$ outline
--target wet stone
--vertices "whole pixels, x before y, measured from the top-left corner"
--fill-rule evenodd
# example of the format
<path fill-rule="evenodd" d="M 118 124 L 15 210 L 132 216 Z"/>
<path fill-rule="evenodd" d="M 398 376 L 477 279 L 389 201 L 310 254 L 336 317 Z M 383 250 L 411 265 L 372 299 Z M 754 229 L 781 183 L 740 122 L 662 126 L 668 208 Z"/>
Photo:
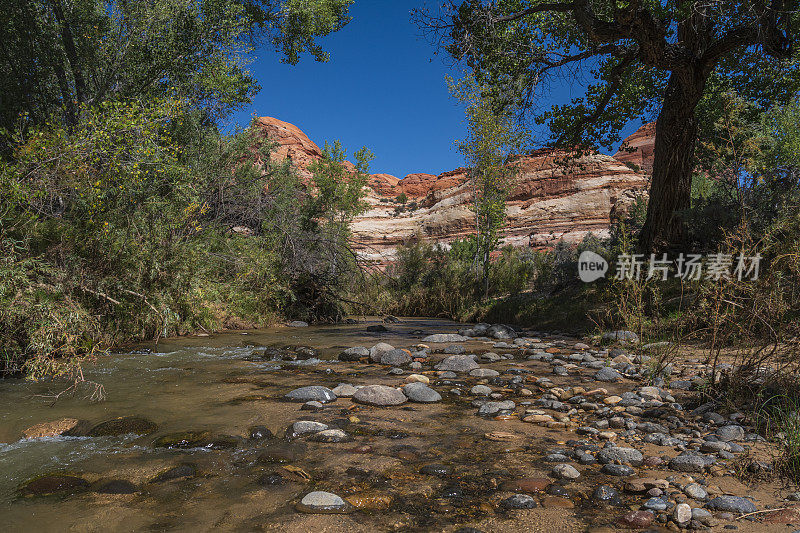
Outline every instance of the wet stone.
<path fill-rule="evenodd" d="M 132 494 L 138 491 L 137 487 L 129 481 L 116 479 L 112 480 L 101 481 L 94 484 L 93 489 L 94 492 L 102 494 Z"/>
<path fill-rule="evenodd" d="M 348 442 L 353 440 L 351 436 L 344 431 L 339 429 L 326 429 L 312 435 L 309 439 L 316 442 L 333 443 Z"/>
<path fill-rule="evenodd" d="M 413 382 L 405 385 L 403 388 L 403 392 L 412 402 L 425 403 L 431 403 L 441 401 L 442 397 L 438 392 L 425 384 L 420 382 Z"/>
<path fill-rule="evenodd" d="M 743 497 L 727 495 L 723 495 L 712 499 L 706 504 L 705 508 L 717 511 L 723 511 L 744 514 L 758 511 L 756 505 L 750 500 Z"/>
<path fill-rule="evenodd" d="M 439 344 L 464 342 L 469 340 L 469 338 L 458 334 L 434 334 L 426 337 L 422 339 L 422 343 L 434 343 Z"/>
<path fill-rule="evenodd" d="M 296 507 L 298 511 L 308 513 L 319 513 L 323 514 L 336 513 L 346 513 L 351 510 L 351 506 L 336 494 L 322 491 L 315 491 L 305 495 L 297 505 Z"/>
<path fill-rule="evenodd" d="M 338 398 L 336 396 L 328 387 L 318 386 L 308 386 L 295 389 L 286 394 L 286 398 L 295 401 L 300 401 L 304 402 L 311 401 L 317 401 L 323 403 L 334 401 Z"/>
<path fill-rule="evenodd" d="M 634 448 L 618 447 L 615 446 L 603 448 L 597 455 L 597 459 L 601 464 L 616 463 L 626 464 L 634 466 L 640 466 L 643 461 L 643 454 Z"/>
<path fill-rule="evenodd" d="M 623 528 L 636 529 L 643 529 L 649 527 L 655 518 L 655 516 L 652 512 L 646 511 L 632 511 L 625 514 L 618 520 L 618 524 Z"/>
<path fill-rule="evenodd" d="M 635 474 L 635 469 L 628 465 L 616 464 L 606 464 L 601 468 L 601 472 L 608 475 L 622 477 L 631 476 Z"/>
<path fill-rule="evenodd" d="M 440 477 L 446 477 L 452 474 L 452 470 L 449 466 L 440 464 L 428 464 L 420 468 L 420 473 L 433 476 Z"/>
<path fill-rule="evenodd" d="M 195 465 L 186 463 L 188 464 L 182 464 L 168 469 L 156 475 L 150 482 L 153 483 L 159 483 L 189 477 L 194 477 L 197 473 L 197 469 Z"/>
<path fill-rule="evenodd" d="M 328 429 L 328 425 L 320 422 L 302 420 L 304 421 L 298 421 L 293 424 L 290 431 L 290 436 L 294 437 L 317 433 Z"/>
<path fill-rule="evenodd" d="M 359 403 L 375 406 L 390 406 L 401 405 L 407 401 L 406 395 L 401 391 L 395 388 L 381 385 L 369 385 L 359 389 L 353 396 L 353 400 Z"/>
<path fill-rule="evenodd" d="M 617 504 L 620 502 L 619 491 L 615 488 L 609 485 L 601 485 L 596 487 L 592 494 L 593 501 L 606 504 Z"/>
<path fill-rule="evenodd" d="M 52 474 L 38 477 L 29 481 L 22 486 L 19 491 L 20 495 L 27 497 L 44 496 L 59 494 L 73 494 L 88 489 L 89 483 L 83 478 L 76 476 L 64 474 Z"/>
<path fill-rule="evenodd" d="M 338 357 L 340 361 L 351 362 L 356 362 L 363 358 L 369 357 L 370 353 L 369 349 L 365 347 L 358 346 L 349 348 L 343 351 Z"/>
<path fill-rule="evenodd" d="M 469 372 L 479 367 L 473 356 L 469 355 L 453 355 L 446 358 L 440 363 L 436 367 L 437 370 L 464 373 Z"/>
<path fill-rule="evenodd" d="M 443 352 L 449 355 L 456 355 L 465 354 L 466 350 L 463 345 L 453 344 L 446 347 Z"/>
<path fill-rule="evenodd" d="M 492 389 L 485 385 L 474 385 L 470 390 L 470 394 L 477 396 L 487 396 L 492 393 Z"/>
<path fill-rule="evenodd" d="M 291 463 L 302 457 L 306 450 L 305 444 L 298 442 L 294 442 L 290 443 L 282 442 L 276 442 L 266 446 L 258 457 L 258 462 L 270 464 L 274 463 L 278 464 Z"/>
<path fill-rule="evenodd" d="M 264 426 L 252 426 L 249 430 L 249 438 L 252 440 L 263 440 L 273 438 L 273 434 L 269 429 Z"/>
<path fill-rule="evenodd" d="M 619 381 L 622 377 L 622 375 L 611 367 L 604 367 L 597 372 L 594 376 L 595 380 L 603 382 L 615 382 Z"/>
<path fill-rule="evenodd" d="M 525 494 L 516 494 L 501 501 L 500 506 L 505 509 L 531 509 L 537 507 L 537 502 L 532 496 Z"/>
<path fill-rule="evenodd" d="M 128 434 L 147 435 L 155 432 L 159 428 L 156 424 L 144 418 L 133 416 L 126 416 L 113 419 L 98 424 L 88 431 L 87 436 L 95 437 L 108 436 L 116 436 Z"/>
<path fill-rule="evenodd" d="M 357 388 L 350 384 L 345 383 L 341 383 L 331 390 L 338 397 L 346 398 L 351 397 L 357 390 Z"/>
<path fill-rule="evenodd" d="M 714 458 L 709 456 L 701 455 L 682 454 L 672 459 L 669 464 L 669 468 L 676 471 L 688 473 L 701 473 L 709 466 L 714 463 Z"/>
<path fill-rule="evenodd" d="M 501 375 L 496 370 L 485 368 L 477 368 L 470 371 L 469 375 L 473 377 L 483 378 L 488 377 L 495 377 Z"/>
<path fill-rule="evenodd" d="M 382 354 L 380 360 L 381 364 L 393 366 L 401 366 L 411 362 L 412 358 L 408 350 L 400 349 L 394 349 Z"/>
<path fill-rule="evenodd" d="M 572 466 L 568 464 L 559 464 L 552 468 L 551 474 L 558 479 L 563 479 L 572 480 L 576 479 L 580 477 L 580 473 Z"/>
<path fill-rule="evenodd" d="M 78 429 L 85 424 L 74 418 L 64 418 L 58 420 L 37 424 L 28 428 L 23 431 L 24 438 L 29 439 L 33 439 L 45 437 L 53 437 L 61 435 L 70 435 L 74 431 Z"/>
<path fill-rule="evenodd" d="M 283 477 L 279 474 L 275 473 L 265 473 L 260 476 L 256 482 L 258 485 L 266 487 L 273 486 L 281 485 L 285 482 Z"/>
<path fill-rule="evenodd" d="M 483 416 L 493 415 L 503 411 L 511 410 L 515 409 L 515 403 L 509 399 L 505 401 L 498 401 L 500 402 L 492 401 L 486 402 L 481 405 L 478 412 L 478 415 Z"/>

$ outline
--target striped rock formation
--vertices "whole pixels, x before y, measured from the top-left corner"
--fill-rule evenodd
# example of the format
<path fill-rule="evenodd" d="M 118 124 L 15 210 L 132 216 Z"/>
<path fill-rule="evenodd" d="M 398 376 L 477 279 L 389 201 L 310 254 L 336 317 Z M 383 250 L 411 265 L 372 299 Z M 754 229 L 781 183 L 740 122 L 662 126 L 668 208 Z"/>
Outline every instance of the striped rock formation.
<path fill-rule="evenodd" d="M 503 241 L 516 246 L 550 247 L 560 239 L 576 243 L 590 232 L 600 236 L 607 235 L 613 214 L 627 209 L 648 187 L 647 168 L 652 165 L 652 142 L 647 138 L 655 129 L 647 124 L 624 142 L 634 149 L 611 156 L 595 153 L 575 155 L 549 150 L 542 150 L 516 158 L 517 171 L 507 205 L 508 218 Z M 414 242 L 436 242 L 446 245 L 454 240 L 466 237 L 474 231 L 474 214 L 470 209 L 472 195 L 465 168 L 460 168 L 437 176 L 429 174 L 411 174 L 402 179 L 386 174 L 371 174 L 368 184 L 366 199 L 369 209 L 353 221 L 351 228 L 361 257 L 381 264 L 391 261 L 397 246 Z M 279 143 L 272 157 L 279 159 L 291 158 L 304 176 L 307 165 L 322 156 L 320 150 L 298 127 L 270 117 L 258 118 L 259 135 Z M 397 199 L 402 193 L 407 198 L 404 205 Z"/>

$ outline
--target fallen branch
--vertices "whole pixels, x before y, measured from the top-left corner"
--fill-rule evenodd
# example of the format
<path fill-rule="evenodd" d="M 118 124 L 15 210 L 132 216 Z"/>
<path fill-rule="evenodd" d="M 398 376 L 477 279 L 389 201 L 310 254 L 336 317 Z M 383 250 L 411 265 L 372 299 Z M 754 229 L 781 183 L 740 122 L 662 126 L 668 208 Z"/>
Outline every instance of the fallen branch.
<path fill-rule="evenodd" d="M 788 507 L 769 509 L 762 510 L 748 513 L 740 516 L 735 519 L 739 520 L 751 516 L 765 513 L 774 512 L 791 509 L 796 507 Z"/>

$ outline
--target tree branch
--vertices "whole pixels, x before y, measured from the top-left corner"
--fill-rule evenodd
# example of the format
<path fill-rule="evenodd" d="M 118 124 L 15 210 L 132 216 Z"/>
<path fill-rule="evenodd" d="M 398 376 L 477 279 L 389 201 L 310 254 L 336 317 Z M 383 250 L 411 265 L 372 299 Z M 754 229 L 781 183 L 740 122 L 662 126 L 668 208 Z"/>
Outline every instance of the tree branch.
<path fill-rule="evenodd" d="M 519 12 L 499 17 L 494 18 L 493 22 L 498 23 L 502 23 L 514 21 L 536 13 L 549 12 L 570 12 L 576 8 L 576 4 L 571 2 L 569 3 L 548 3 L 530 7 Z"/>

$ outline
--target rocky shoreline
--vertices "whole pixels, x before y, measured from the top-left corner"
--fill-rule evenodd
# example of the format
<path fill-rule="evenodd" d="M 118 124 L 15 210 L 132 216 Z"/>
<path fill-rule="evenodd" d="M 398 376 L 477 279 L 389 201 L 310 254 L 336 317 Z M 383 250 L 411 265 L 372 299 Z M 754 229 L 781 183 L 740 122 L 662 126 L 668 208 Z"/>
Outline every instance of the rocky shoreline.
<path fill-rule="evenodd" d="M 274 527 L 297 531 L 320 523 L 333 529 L 440 530 L 468 532 L 501 530 L 608 531 L 617 529 L 787 531 L 800 520 L 799 494 L 788 487 L 776 488 L 770 445 L 754 432 L 751 422 L 743 413 L 721 413 L 714 401 L 702 401 L 693 390 L 705 379 L 696 360 L 681 360 L 651 381 L 652 361 L 631 332 L 613 332 L 606 337 L 612 346 L 595 346 L 568 337 L 480 323 L 453 333 L 417 334 L 418 342 L 406 337 L 371 344 L 342 349 L 337 361 L 320 361 L 326 368 L 303 373 L 294 389 L 283 385 L 261 397 L 238 398 L 239 402 L 268 401 L 290 419 L 283 430 L 253 425 L 245 436 L 216 435 L 207 431 L 158 436 L 152 446 L 176 449 L 238 450 L 237 460 L 260 489 L 280 493 L 294 510 L 269 523 Z M 201 476 L 198 465 L 178 464 L 146 480 L 37 477 L 19 487 L 22 497 L 97 491 L 146 494 L 153 484 L 178 483 Z M 156 425 L 134 417 L 126 421 L 108 421 L 83 430 L 88 435 L 116 435 L 130 430 L 156 436 Z M 320 352 L 308 347 L 254 352 L 255 360 L 315 362 Z M 742 483 L 747 478 L 772 480 L 768 489 Z M 61 421 L 53 423 L 55 433 L 81 426 Z M 48 433 L 41 423 L 28 433 L 38 438 Z M 322 463 L 310 459 L 319 454 L 327 455 Z M 374 520 L 383 513 L 388 521 Z"/>

